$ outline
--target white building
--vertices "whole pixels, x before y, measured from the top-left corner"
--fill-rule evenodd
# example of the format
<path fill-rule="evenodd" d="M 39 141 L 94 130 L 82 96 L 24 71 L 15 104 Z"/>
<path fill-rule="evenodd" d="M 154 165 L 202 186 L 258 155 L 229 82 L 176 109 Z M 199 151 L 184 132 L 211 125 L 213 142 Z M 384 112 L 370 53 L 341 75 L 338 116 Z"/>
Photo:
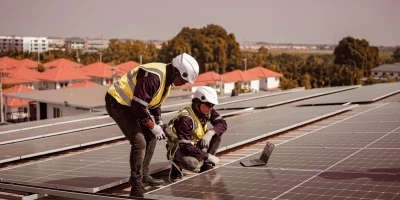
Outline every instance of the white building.
<path fill-rule="evenodd" d="M 69 50 L 67 51 L 74 49 L 74 50 L 79 49 L 81 49 L 82 50 L 87 48 L 87 41 L 86 43 L 85 39 L 80 38 L 76 37 L 71 37 L 73 38 L 69 38 L 65 40 L 65 46 L 66 50 Z"/>
<path fill-rule="evenodd" d="M 280 84 L 280 77 L 284 76 L 283 75 L 279 73 L 272 71 L 260 66 L 252 68 L 246 71 L 256 76 L 260 77 L 261 79 L 259 83 L 259 90 L 273 90 L 278 88 Z"/>
<path fill-rule="evenodd" d="M 49 42 L 47 37 L 31 37 L 11 36 L 0 36 L 0 49 L 3 50 L 12 50 L 16 47 L 24 51 L 33 52 L 44 52 L 48 51 L 49 47 Z"/>
<path fill-rule="evenodd" d="M 261 78 L 247 71 L 235 70 L 230 72 L 229 72 L 222 75 L 223 89 L 224 94 L 229 93 L 231 92 L 234 87 L 239 88 L 243 90 L 245 92 L 258 92 L 260 87 L 260 80 Z"/>
<path fill-rule="evenodd" d="M 392 64 L 387 64 L 379 66 L 375 68 L 371 69 L 371 74 L 375 79 L 386 78 L 390 77 L 397 80 L 400 80 L 400 63 L 396 63 Z"/>

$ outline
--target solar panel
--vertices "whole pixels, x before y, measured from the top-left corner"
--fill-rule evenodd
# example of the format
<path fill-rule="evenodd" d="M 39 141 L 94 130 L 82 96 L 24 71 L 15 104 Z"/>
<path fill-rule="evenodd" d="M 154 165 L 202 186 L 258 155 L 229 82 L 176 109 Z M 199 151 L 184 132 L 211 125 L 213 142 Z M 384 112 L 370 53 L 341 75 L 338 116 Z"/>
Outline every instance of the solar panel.
<path fill-rule="evenodd" d="M 81 131 L 82 130 L 89 129 L 101 126 L 108 126 L 116 123 L 109 117 L 105 118 L 95 119 L 89 120 L 79 121 L 72 123 L 68 123 L 50 126 L 47 126 L 39 128 L 24 130 L 19 131 L 0 134 L 0 145 L 1 145 L 34 139 L 46 137 L 73 132 Z"/>
<path fill-rule="evenodd" d="M 83 191 L 95 191 L 126 182 L 129 174 L 129 145 L 125 144 L 79 154 L 28 165 L 11 169 L 0 171 L 0 177 L 6 180 L 27 182 L 37 184 L 44 184 L 49 187 L 54 187 L 55 183 L 60 188 L 65 188 Z M 304 117 L 302 123 L 310 122 L 318 119 L 322 116 L 332 115 L 338 112 L 353 108 L 355 106 L 327 106 L 322 108 L 312 107 L 297 108 L 295 107 L 278 107 L 271 109 L 263 110 L 227 119 L 228 126 L 233 126 L 223 135 L 223 142 L 218 151 L 222 151 L 256 139 L 268 135 L 281 131 L 287 128 L 301 125 L 295 115 L 298 114 Z M 157 143 L 157 148 L 152 161 L 152 165 L 162 163 L 165 170 L 166 153 L 165 146 L 165 142 L 162 141 Z M 252 128 L 254 124 L 271 121 L 276 113 L 286 117 L 284 119 L 285 123 L 279 123 L 272 129 L 265 129 L 269 125 L 260 126 L 249 132 L 248 130 Z M 240 121 L 245 128 L 235 127 Z M 295 120 L 290 124 L 290 115 Z M 255 122 L 254 118 L 258 118 Z M 162 169 L 160 167 L 155 169 Z"/>
<path fill-rule="evenodd" d="M 253 107 L 256 108 L 265 108 L 296 101 L 308 98 L 317 97 L 315 96 L 325 95 L 337 92 L 354 89 L 360 86 L 343 86 L 341 87 L 319 88 L 308 90 L 285 94 L 277 96 L 273 96 L 261 98 L 257 98 L 257 99 L 240 102 L 219 106 L 215 106 L 217 110 L 228 109 L 236 109 Z"/>
<path fill-rule="evenodd" d="M 96 112 L 94 113 L 84 114 L 65 117 L 42 120 L 26 122 L 22 123 L 5 125 L 0 127 L 0 134 L 4 133 L 20 131 L 22 129 L 32 129 L 41 127 L 50 126 L 57 124 L 60 124 L 73 122 L 77 122 L 85 120 L 89 120 L 99 118 L 103 118 L 109 115 L 105 112 Z"/>
<path fill-rule="evenodd" d="M 346 199 L 357 198 L 372 199 L 400 199 L 399 169 L 400 163 L 400 150 L 397 146 L 400 142 L 400 121 L 396 121 L 397 124 L 391 124 L 384 128 L 380 125 L 376 129 L 368 130 L 374 126 L 366 126 L 372 123 L 379 123 L 379 117 L 374 121 L 364 121 L 364 126 L 359 126 L 363 131 L 355 132 L 350 124 L 358 124 L 347 122 L 355 118 L 362 118 L 371 113 L 385 113 L 391 115 L 398 112 L 400 108 L 400 103 L 390 103 L 360 108 L 350 117 L 318 129 L 314 131 L 277 145 L 269 160 L 267 165 L 249 168 L 241 167 L 240 160 L 259 158 L 261 152 L 224 165 L 215 169 L 148 193 L 148 197 L 157 198 L 167 198 L 171 197 L 201 199 Z"/>
<path fill-rule="evenodd" d="M 52 159 L 45 161 L 0 171 L 0 177 L 4 180 L 10 180 L 14 182 L 19 182 L 48 187 L 83 191 L 90 192 L 95 192 L 128 181 L 129 175 L 129 157 L 130 145 L 127 143 L 113 146 L 81 153 L 65 156 L 61 158 Z M 161 145 L 157 145 L 155 153 L 153 157 L 153 163 L 150 169 L 153 173 L 167 168 L 165 153 L 160 150 L 166 148 Z"/>
<path fill-rule="evenodd" d="M 303 88 L 295 88 L 297 89 L 287 90 L 282 91 L 270 92 L 263 91 L 256 93 L 244 94 L 238 95 L 240 96 L 228 97 L 224 96 L 223 98 L 219 98 L 219 105 L 223 105 L 238 102 L 246 101 L 254 99 L 267 97 L 272 96 L 281 95 L 289 93 L 297 92 L 302 91 L 305 89 Z M 167 112 L 176 111 L 180 109 L 184 106 L 186 106 L 190 104 L 191 103 L 191 99 L 187 99 L 178 102 L 174 104 L 165 104 L 161 106 L 162 113 L 163 112 Z"/>
<path fill-rule="evenodd" d="M 357 89 L 343 92 L 326 96 L 315 98 L 309 100 L 305 100 L 295 104 L 296 105 L 304 106 L 309 105 L 333 104 L 342 104 L 350 102 L 353 103 L 368 103 L 376 101 L 383 98 L 400 92 L 400 85 L 399 81 L 394 83 L 388 83 L 376 84 L 367 86 L 363 86 Z"/>
<path fill-rule="evenodd" d="M 102 128 L 82 131 L 68 134 L 49 137 L 21 142 L 10 144 L 0 146 L 0 156 L 5 159 L 0 161 L 0 163 L 3 163 L 11 161 L 52 153 L 94 144 L 124 138 L 124 137 L 119 129 L 116 125 L 105 127 Z"/>

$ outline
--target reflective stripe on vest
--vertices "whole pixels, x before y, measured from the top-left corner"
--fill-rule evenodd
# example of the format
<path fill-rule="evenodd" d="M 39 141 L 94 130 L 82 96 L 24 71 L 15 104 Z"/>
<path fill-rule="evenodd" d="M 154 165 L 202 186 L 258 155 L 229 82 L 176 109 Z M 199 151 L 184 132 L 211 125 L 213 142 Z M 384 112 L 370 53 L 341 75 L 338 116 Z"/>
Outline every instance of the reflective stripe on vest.
<path fill-rule="evenodd" d="M 117 80 L 114 84 L 115 89 L 118 94 L 128 105 L 129 107 L 131 104 L 131 100 L 124 92 L 121 88 L 118 81 Z M 127 75 L 128 83 L 131 89 L 133 95 L 135 88 L 135 83 L 133 82 L 133 78 L 138 74 L 139 70 L 137 70 L 133 72 L 133 74 L 130 72 L 127 73 Z"/>
<path fill-rule="evenodd" d="M 165 81 L 166 71 L 166 67 L 164 70 L 161 66 L 165 67 L 166 65 L 162 63 L 151 63 L 149 64 L 142 65 L 132 70 L 125 75 L 119 80 L 115 82 L 108 92 L 118 100 L 121 104 L 129 106 L 131 105 L 131 101 L 134 100 L 138 102 L 147 108 L 154 108 L 159 106 L 168 96 L 172 87 L 165 88 L 166 84 Z M 134 92 L 136 85 L 136 77 L 140 69 L 142 69 L 146 72 L 146 76 L 149 73 L 157 75 L 160 81 L 160 85 L 155 93 L 152 97 L 152 100 L 148 103 L 134 96 Z M 163 97 L 163 95 L 166 88 L 167 90 Z M 129 95 L 132 94 L 132 97 Z M 129 90 L 128 85 L 130 88 Z"/>
<path fill-rule="evenodd" d="M 206 129 L 207 131 L 207 122 L 204 127 L 202 126 L 200 121 L 194 113 L 191 107 L 192 106 L 181 109 L 176 117 L 171 120 L 169 124 L 171 128 L 171 132 L 173 137 L 178 138 L 176 132 L 175 128 L 173 126 L 174 121 L 178 119 L 179 117 L 184 116 L 191 118 L 193 125 L 191 137 L 191 140 L 179 140 L 178 143 L 191 143 L 192 145 L 196 145 L 198 141 L 199 140 L 204 136 L 205 132 Z"/>

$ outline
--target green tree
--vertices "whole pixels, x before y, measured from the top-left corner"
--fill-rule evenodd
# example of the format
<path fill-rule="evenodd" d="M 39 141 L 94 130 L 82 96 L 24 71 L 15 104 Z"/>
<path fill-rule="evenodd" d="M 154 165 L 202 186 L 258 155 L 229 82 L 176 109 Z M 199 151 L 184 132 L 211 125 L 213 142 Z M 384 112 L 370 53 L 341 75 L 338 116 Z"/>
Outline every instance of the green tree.
<path fill-rule="evenodd" d="M 40 72 L 44 72 L 45 70 L 45 69 L 42 63 L 39 63 L 38 66 L 38 71 Z"/>
<path fill-rule="evenodd" d="M 221 73 L 225 73 L 229 65 L 229 69 L 236 69 L 240 68 L 242 58 L 240 48 L 233 33 L 228 34 L 225 29 L 217 25 L 211 24 L 200 29 L 185 27 L 172 39 L 163 45 L 159 53 L 159 60 L 163 62 L 169 62 L 177 55 L 183 53 L 187 53 L 193 56 L 198 61 L 200 68 L 200 73 L 208 71 L 215 71 Z"/>
<path fill-rule="evenodd" d="M 393 53 L 392 58 L 394 62 L 400 62 L 400 47 L 397 47 L 395 51 Z"/>
<path fill-rule="evenodd" d="M 340 41 L 338 46 L 335 48 L 334 53 L 335 57 L 334 62 L 336 64 L 353 66 L 364 70 L 364 76 L 370 76 L 370 69 L 371 69 L 379 65 L 379 51 L 377 47 L 371 46 L 370 47 L 369 42 L 364 39 L 356 39 L 352 37 L 345 37 Z"/>
<path fill-rule="evenodd" d="M 311 89 L 311 77 L 307 72 L 303 77 L 301 83 L 303 84 L 300 84 L 304 87 L 306 88 L 304 89 Z"/>

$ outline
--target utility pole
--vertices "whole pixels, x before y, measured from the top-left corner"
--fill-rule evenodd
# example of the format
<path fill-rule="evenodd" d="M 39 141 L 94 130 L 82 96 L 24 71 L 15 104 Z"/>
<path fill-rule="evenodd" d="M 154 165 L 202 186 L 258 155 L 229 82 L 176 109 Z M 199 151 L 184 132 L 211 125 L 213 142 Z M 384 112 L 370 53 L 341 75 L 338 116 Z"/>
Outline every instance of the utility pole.
<path fill-rule="evenodd" d="M 142 63 L 142 55 L 139 55 L 140 61 L 140 66 Z"/>
<path fill-rule="evenodd" d="M 243 59 L 244 63 L 244 71 L 248 70 L 247 69 L 247 57 Z"/>
<path fill-rule="evenodd" d="M 3 97 L 2 89 L 3 77 L 8 77 L 9 75 L 9 73 L 5 72 L 0 72 L 0 114 L 1 112 L 0 117 L 0 122 L 3 122 L 4 121 L 3 108 L 3 103 L 2 98 L 3 100 L 2 96 Z"/>
<path fill-rule="evenodd" d="M 102 50 L 100 47 L 100 62 L 102 62 Z M 100 43 L 104 42 L 103 41 L 103 34 L 101 34 L 101 39 Z"/>
<path fill-rule="evenodd" d="M 80 63 L 80 61 L 78 49 L 76 51 L 76 58 L 78 63 Z"/>

